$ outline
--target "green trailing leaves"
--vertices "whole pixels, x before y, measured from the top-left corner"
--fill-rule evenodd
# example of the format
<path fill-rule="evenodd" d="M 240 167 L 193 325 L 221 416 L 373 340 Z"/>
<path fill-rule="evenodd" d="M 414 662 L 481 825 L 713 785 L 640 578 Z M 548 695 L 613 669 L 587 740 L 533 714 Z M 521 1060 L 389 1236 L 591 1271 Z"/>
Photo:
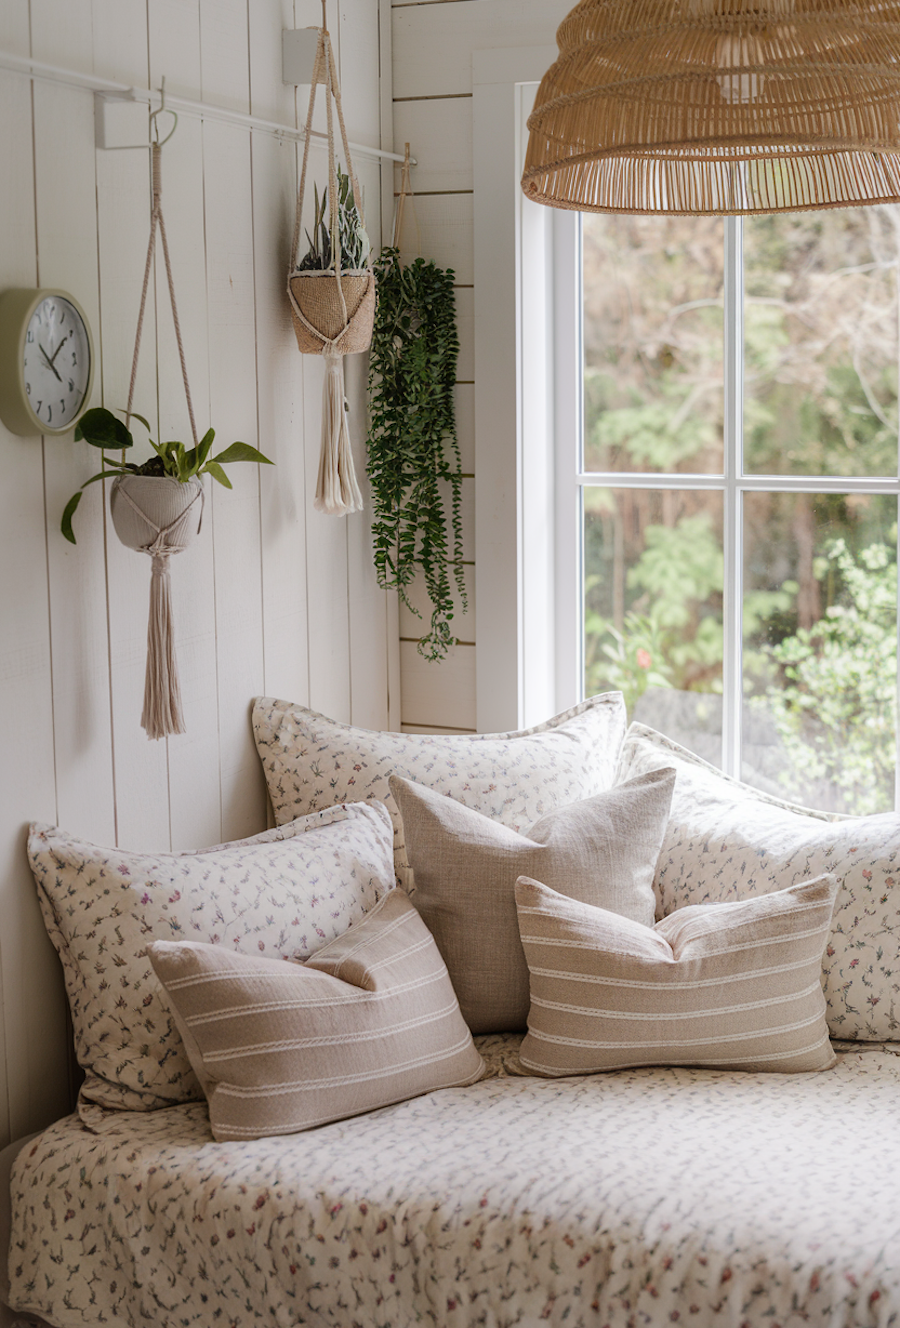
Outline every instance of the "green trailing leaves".
<path fill-rule="evenodd" d="M 421 569 L 432 610 L 429 630 L 418 642 L 419 653 L 431 660 L 440 661 L 456 640 L 450 625 L 454 614 L 453 581 L 465 611 L 467 604 L 463 573 L 461 504 L 462 474 L 455 424 L 453 395 L 459 346 L 455 315 L 454 273 L 420 259 L 403 268 L 396 248 L 384 248 L 375 265 L 378 299 L 370 357 L 368 473 L 372 489 L 374 558 L 379 585 L 397 590 L 403 603 L 420 617 L 409 597 L 410 586 Z M 449 497 L 449 520 L 444 506 Z"/>

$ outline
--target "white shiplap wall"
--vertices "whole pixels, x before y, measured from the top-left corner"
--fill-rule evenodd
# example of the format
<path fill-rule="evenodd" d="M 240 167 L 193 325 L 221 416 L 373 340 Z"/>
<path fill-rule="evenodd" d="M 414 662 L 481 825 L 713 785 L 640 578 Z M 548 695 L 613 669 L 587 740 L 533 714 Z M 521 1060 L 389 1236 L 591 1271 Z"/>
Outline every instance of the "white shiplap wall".
<path fill-rule="evenodd" d="M 96 842 L 131 848 L 195 847 L 254 833 L 267 824 L 265 788 L 249 730 L 249 702 L 256 693 L 280 695 L 368 727 L 392 727 L 399 689 L 395 611 L 374 583 L 366 520 L 327 518 L 311 510 L 320 438 L 321 363 L 297 352 L 284 295 L 297 167 L 295 146 L 222 123 L 183 116 L 164 154 L 164 206 L 198 427 L 214 423 L 223 446 L 238 437 L 258 446 L 277 466 L 234 468 L 234 491 L 209 493 L 202 536 L 172 567 L 181 681 L 188 732 L 166 742 L 150 743 L 140 728 L 150 562 L 120 546 L 105 518 L 100 485 L 88 490 L 76 517 L 77 548 L 61 539 L 58 520 L 68 496 L 97 468 L 98 454 L 71 439 L 16 438 L 0 426 L 0 946 L 0 1142 L 45 1124 L 70 1106 L 65 1006 L 58 966 L 43 929 L 23 849 L 29 820 L 51 821 Z M 100 363 L 92 404 L 124 405 L 149 221 L 148 153 L 95 150 L 92 93 L 0 73 L 0 286 L 59 286 L 77 295 L 92 322 Z M 165 79 L 168 91 L 294 125 L 307 96 L 281 83 L 281 30 L 320 23 L 320 0 L 1 0 L 0 49 L 145 88 Z M 381 63 L 390 49 L 376 0 L 328 0 L 329 23 L 338 51 L 350 139 L 383 146 Z M 135 405 L 165 437 L 185 437 L 187 419 L 162 270 L 145 323 Z M 352 427 L 358 471 L 364 479 L 365 371 L 355 362 L 347 365 Z M 379 243 L 381 167 L 372 158 L 358 160 L 373 241 Z M 312 167 L 324 165 L 324 150 L 315 147 Z"/>
<path fill-rule="evenodd" d="M 401 609 L 402 717 L 404 730 L 476 731 L 476 668 L 490 669 L 490 660 L 477 657 L 474 604 L 475 457 L 476 453 L 474 385 L 478 370 L 474 353 L 474 214 L 472 120 L 472 68 L 474 51 L 513 47 L 553 45 L 556 27 L 571 7 L 571 0 L 394 0 L 392 34 L 395 144 L 410 141 L 418 164 L 412 173 L 415 224 L 404 224 L 402 251 L 408 258 L 420 254 L 455 270 L 458 319 L 461 343 L 457 392 L 457 423 L 464 469 L 464 532 L 469 613 L 454 618 L 454 628 L 461 642 L 439 666 L 417 655 L 418 619 Z M 513 163 L 497 162 L 497 170 L 513 169 Z M 509 337 L 514 340 L 516 331 L 510 318 Z"/>

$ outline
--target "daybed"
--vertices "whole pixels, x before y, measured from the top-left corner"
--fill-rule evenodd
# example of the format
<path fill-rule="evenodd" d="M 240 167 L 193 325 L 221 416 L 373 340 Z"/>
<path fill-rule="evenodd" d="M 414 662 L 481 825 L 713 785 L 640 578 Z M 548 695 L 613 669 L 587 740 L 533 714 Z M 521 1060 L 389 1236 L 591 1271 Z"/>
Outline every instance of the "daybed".
<path fill-rule="evenodd" d="M 897 1038 L 900 822 L 893 816 L 828 820 L 744 788 L 646 728 L 624 729 L 620 699 L 606 695 L 527 734 L 450 741 L 362 733 L 277 702 L 257 702 L 254 724 L 279 828 L 242 845 L 153 859 L 90 847 L 43 826 L 30 848 L 43 909 L 64 963 L 84 1081 L 78 1111 L 25 1144 L 13 1165 L 8 1304 L 58 1325 L 333 1325 L 340 1328 L 405 1328 L 409 1325 L 752 1325 L 757 1328 L 882 1328 L 900 1321 L 900 1044 Z M 332 1026 L 337 1097 L 319 1071 L 314 1095 L 292 1084 L 257 1094 L 229 1043 L 208 1041 L 224 1006 L 204 1015 L 186 1002 L 248 970 L 247 1002 L 271 1006 L 269 982 L 284 970 L 314 991 L 346 974 L 366 928 L 398 933 L 422 920 L 379 876 L 378 854 L 392 843 L 382 797 L 394 816 L 397 874 L 441 942 L 460 1005 L 447 1012 L 443 979 L 428 969 L 437 1004 L 416 1025 L 438 1040 L 427 1072 L 420 1041 L 403 1074 L 438 1074 L 437 1084 L 378 1082 L 378 1066 L 341 1060 L 354 1036 Z M 691 946 L 700 947 L 691 982 L 672 982 L 657 1006 L 658 983 L 586 967 L 579 981 L 607 992 L 599 1037 L 548 1034 L 562 1007 L 541 986 L 540 944 L 563 944 L 577 957 L 612 946 L 613 964 L 663 962 L 665 985 Z M 478 1027 L 520 1017 L 503 910 L 479 926 L 476 878 L 501 859 L 515 870 L 532 1001 L 529 1032 Z M 637 901 L 649 889 L 657 928 L 604 904 L 525 880 L 522 862 L 576 878 L 595 850 Z M 628 820 L 627 842 L 584 848 L 582 809 L 611 790 L 616 822 L 632 787 L 647 815 Z M 304 917 L 283 895 L 291 857 L 316 884 Z M 465 925 L 489 987 L 461 969 L 452 928 Z M 766 976 L 748 1001 L 750 970 L 720 975 L 715 966 L 754 950 Z M 342 1020 L 363 989 L 390 1004 L 372 971 L 335 1003 Z M 130 968 L 129 927 L 136 917 L 154 967 Z M 438 897 L 442 870 L 456 875 L 465 909 Z M 260 895 L 246 885 L 258 854 L 266 862 Z M 287 1038 L 270 1039 L 262 1056 L 292 1057 Z M 535 1074 L 549 1047 L 564 1063 Z M 242 1103 L 237 1115 L 220 1095 L 227 1085 Z M 247 1015 L 229 995 L 231 1023 Z"/>

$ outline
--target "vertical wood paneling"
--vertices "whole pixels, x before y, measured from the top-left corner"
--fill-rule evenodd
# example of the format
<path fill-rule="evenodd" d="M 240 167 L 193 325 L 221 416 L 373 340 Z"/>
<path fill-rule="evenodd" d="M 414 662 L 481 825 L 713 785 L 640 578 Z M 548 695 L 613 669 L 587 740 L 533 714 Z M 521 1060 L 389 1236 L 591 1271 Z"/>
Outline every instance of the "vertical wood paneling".
<path fill-rule="evenodd" d="M 431 0 L 427 3 L 395 5 L 393 12 L 393 56 L 394 126 L 397 141 L 409 140 L 419 164 L 413 171 L 414 215 L 419 227 L 404 226 L 402 253 L 411 258 L 420 247 L 423 256 L 455 269 L 457 285 L 457 318 L 461 343 L 456 398 L 458 435 L 466 474 L 475 472 L 474 402 L 478 386 L 476 306 L 475 197 L 474 149 L 482 145 L 473 145 L 473 53 L 514 46 L 546 46 L 570 6 L 568 0 L 482 0 L 478 3 Z M 404 723 L 444 725 L 448 702 L 458 721 L 474 722 L 476 679 L 491 679 L 495 658 L 482 660 L 483 673 L 475 673 L 475 647 L 460 647 L 440 665 L 425 665 L 404 641 L 402 688 Z M 505 530 L 498 535 L 487 523 L 486 539 L 498 538 L 509 556 L 515 557 L 516 540 Z M 475 534 L 473 509 L 469 503 L 465 518 L 467 551 L 471 557 Z M 474 609 L 457 629 L 466 640 L 476 640 Z M 507 480 L 482 476 L 482 494 L 495 495 Z M 516 608 L 505 602 L 501 641 L 511 639 L 507 618 Z M 500 348 L 515 349 L 515 327 L 509 326 Z M 406 613 L 400 622 L 403 635 L 414 629 L 415 618 Z M 491 170 L 513 173 L 513 163 L 493 160 Z M 474 590 L 475 568 L 467 567 L 467 581 Z"/>
<path fill-rule="evenodd" d="M 252 834 L 265 814 L 264 783 L 247 721 L 247 703 L 263 679 L 259 476 L 257 467 L 244 464 L 231 469 L 232 492 L 218 487 L 212 501 L 216 576 L 216 613 L 219 668 L 220 771 L 224 840 Z M 212 122 L 204 126 L 208 309 L 210 360 L 210 417 L 219 421 L 219 437 L 226 445 L 236 438 L 258 445 L 255 381 L 255 320 L 253 278 L 253 244 L 249 136 L 245 131 Z"/>
<path fill-rule="evenodd" d="M 297 148 L 263 135 L 255 135 L 251 144 L 256 315 L 257 402 L 259 447 L 276 465 L 260 468 L 263 637 L 265 673 L 261 691 L 305 704 L 309 703 L 308 636 L 305 568 L 307 495 L 306 491 L 302 361 L 293 332 L 285 289 L 295 208 Z M 251 5 L 250 56 L 251 113 L 286 123 L 296 123 L 296 91 L 271 77 L 271 71 L 280 67 L 282 27 L 294 27 L 293 0 L 285 0 L 269 9 Z"/>
<path fill-rule="evenodd" d="M 265 789 L 248 722 L 248 700 L 260 687 L 263 676 L 259 475 L 257 466 L 243 463 L 230 469 L 231 492 L 213 483 L 212 505 L 215 576 L 222 837 L 225 841 L 251 835 L 265 820 Z M 257 412 L 252 199 L 249 133 L 211 120 L 203 125 L 210 406 L 210 421 L 216 421 L 217 438 L 225 447 L 237 438 L 257 447 Z M 201 0 L 203 98 L 248 112 L 250 99 L 246 0 Z M 213 39 L 209 57 L 204 44 L 209 34 Z"/>
<path fill-rule="evenodd" d="M 234 467 L 234 490 L 209 497 L 201 535 L 171 566 L 186 735 L 153 744 L 140 729 L 150 560 L 118 545 L 98 485 L 87 491 L 76 519 L 77 547 L 63 541 L 57 526 L 66 499 L 97 466 L 99 455 L 70 439 L 13 438 L 0 425 L 0 448 L 7 480 L 0 502 L 0 807 L 2 950 L 0 957 L 0 1141 L 46 1123 L 69 1107 L 64 1001 L 59 966 L 43 928 L 24 852 L 24 827 L 30 819 L 54 821 L 89 839 L 131 847 L 195 847 L 262 829 L 266 819 L 262 777 L 249 734 L 248 711 L 252 696 L 272 690 L 372 728 L 388 716 L 388 631 L 396 632 L 396 611 L 373 583 L 366 516 L 339 521 L 310 512 L 321 430 L 321 362 L 297 353 L 284 294 L 296 175 L 295 150 L 270 137 L 183 115 L 163 154 L 163 200 L 198 430 L 214 423 L 221 446 L 240 436 L 273 457 L 278 468 Z M 0 73 L 0 178 L 15 185 L 0 191 L 0 287 L 42 284 L 70 289 L 88 309 L 101 359 L 94 401 L 115 409 L 125 403 L 149 221 L 149 154 L 142 149 L 100 153 L 94 147 L 92 94 Z M 315 0 L 16 0 L 0 5 L 0 46 L 27 55 L 33 30 L 35 58 L 143 86 L 166 82 L 168 91 L 291 122 L 298 96 L 281 84 L 281 27 L 319 23 L 320 0 Z M 375 144 L 383 131 L 378 70 L 387 45 L 378 27 L 379 0 L 329 0 L 329 22 L 345 74 L 344 101 L 352 137 Z M 135 404 L 166 439 L 190 435 L 160 252 L 146 314 Z M 348 376 L 358 466 L 363 470 L 364 358 Z M 357 165 L 377 224 L 380 167 L 360 159 Z M 315 179 L 324 180 L 325 149 L 318 147 Z M 137 460 L 149 451 L 136 424 Z"/>
<path fill-rule="evenodd" d="M 177 656 L 187 733 L 168 739 L 172 847 L 179 848 L 222 840 L 215 576 L 211 483 L 206 480 L 206 506 L 200 535 L 171 565 Z M 163 148 L 163 209 L 167 226 L 181 328 L 199 435 L 212 423 L 225 438 L 229 422 L 212 419 L 210 411 L 204 194 L 205 172 L 202 125 L 195 118 L 182 116 L 173 139 Z M 151 0 L 149 11 L 150 85 L 158 87 L 164 75 L 169 90 L 197 98 L 201 85 L 200 13 L 198 0 Z M 190 441 L 189 423 L 160 245 L 156 270 L 158 408 L 161 438 Z"/>
<path fill-rule="evenodd" d="M 348 581 L 351 675 L 350 722 L 386 727 L 388 723 L 389 660 L 387 651 L 373 653 L 367 645 L 385 631 L 388 609 L 385 592 L 379 590 L 375 576 L 369 523 L 364 514 L 355 514 L 347 519 Z M 381 140 L 379 105 L 378 68 L 371 55 L 379 46 L 379 18 L 377 5 L 360 0 L 340 0 L 342 84 L 354 92 L 347 100 L 347 127 L 350 140 L 378 147 Z M 358 354 L 346 358 L 345 377 L 350 412 L 348 420 L 355 465 L 367 512 L 371 505 L 366 469 L 368 355 Z M 383 171 L 377 162 L 361 157 L 355 164 L 363 200 L 366 224 L 373 250 L 377 253 L 381 246 L 380 190 Z M 388 169 L 383 177 L 390 183 L 391 173 Z"/>
<path fill-rule="evenodd" d="M 107 522 L 107 568 L 117 842 L 132 848 L 168 846 L 170 840 L 167 749 L 165 742 L 149 742 L 139 723 L 143 705 L 150 571 L 150 559 L 123 547 Z M 103 204 L 98 210 L 98 244 L 100 275 L 101 397 L 106 408 L 122 411 L 127 401 L 150 217 L 149 151 L 96 151 L 97 193 Z M 149 76 L 146 2 L 141 0 L 92 0 L 93 27 L 102 37 L 117 79 L 145 87 Z M 156 307 L 151 292 L 145 312 L 133 407 L 150 421 L 153 439 L 159 440 L 156 377 Z M 142 424 L 132 421 L 135 448 L 128 458 L 139 462 L 153 454 Z"/>
<path fill-rule="evenodd" d="M 36 1077 L 33 1064 L 36 1048 L 45 1049 L 51 1064 L 65 1065 L 62 995 L 58 965 L 41 923 L 34 887 L 24 854 L 25 827 L 30 819 L 56 820 L 48 582 L 44 513 L 42 444 L 39 438 L 14 436 L 0 424 L 0 454 L 4 475 L 3 519 L 0 523 L 0 603 L 3 607 L 3 629 L 0 635 L 0 759 L 5 765 L 0 832 L 0 908 L 4 946 L 0 960 L 2 1023 L 0 1125 L 4 1138 L 23 1134 L 31 1120 L 43 1125 L 66 1108 L 66 1087 L 63 1075 Z M 1 285 L 33 287 L 37 281 L 35 240 L 31 92 L 25 79 L 0 79 L 0 180 L 16 181 L 17 187 L 0 189 L 0 235 L 5 250 Z M 29 54 L 28 0 L 10 0 L 0 8 L 0 40 L 5 48 L 21 54 Z"/>
<path fill-rule="evenodd" d="M 46 487 L 58 807 L 60 822 L 77 826 L 100 843 L 114 843 L 115 833 L 111 746 L 110 698 L 103 496 L 96 485 L 86 492 L 74 522 L 78 543 L 75 548 L 59 534 L 59 520 L 68 498 L 97 468 L 98 453 L 66 436 L 44 440 Z M 96 187 L 92 103 L 80 90 L 37 82 L 33 88 L 36 224 L 39 286 L 68 288 L 82 304 L 94 330 L 99 326 Z M 90 72 L 93 62 L 90 0 L 76 0 L 62 8 L 52 0 L 31 0 L 34 58 Z M 95 378 L 93 402 L 99 401 L 99 378 Z"/>

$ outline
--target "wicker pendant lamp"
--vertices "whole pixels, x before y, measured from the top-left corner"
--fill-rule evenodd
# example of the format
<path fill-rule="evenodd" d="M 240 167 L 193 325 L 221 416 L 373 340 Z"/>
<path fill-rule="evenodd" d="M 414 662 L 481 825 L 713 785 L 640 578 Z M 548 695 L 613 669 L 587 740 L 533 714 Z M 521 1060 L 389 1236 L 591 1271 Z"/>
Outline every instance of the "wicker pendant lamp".
<path fill-rule="evenodd" d="M 589 211 L 713 215 L 786 211 L 900 201 L 900 4 L 889 0 L 581 0 L 558 28 L 559 57 L 542 79 L 532 115 L 522 186 L 529 198 L 555 207 Z"/>

